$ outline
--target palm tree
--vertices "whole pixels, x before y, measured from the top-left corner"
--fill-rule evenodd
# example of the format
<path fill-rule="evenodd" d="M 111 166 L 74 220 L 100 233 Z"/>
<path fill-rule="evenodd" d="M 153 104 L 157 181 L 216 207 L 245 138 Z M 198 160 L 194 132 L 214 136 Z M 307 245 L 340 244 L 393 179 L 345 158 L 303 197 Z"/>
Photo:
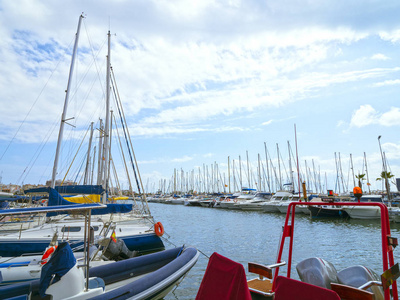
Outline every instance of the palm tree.
<path fill-rule="evenodd" d="M 386 171 L 382 171 L 380 175 L 376 180 L 380 180 L 384 179 L 385 180 L 385 184 L 387 192 L 388 199 L 390 200 L 390 192 L 389 179 L 394 177 L 396 175 L 391 174 L 391 172 Z"/>
<path fill-rule="evenodd" d="M 376 180 L 380 180 L 384 179 L 387 180 L 394 177 L 396 175 L 391 174 L 391 172 L 383 171 L 382 171 L 380 175 L 381 176 L 376 179 Z"/>
<path fill-rule="evenodd" d="M 358 178 L 358 185 L 361 189 L 362 187 L 362 181 L 366 179 L 364 178 L 366 174 L 359 174 L 355 176 L 356 178 L 357 180 Z"/>

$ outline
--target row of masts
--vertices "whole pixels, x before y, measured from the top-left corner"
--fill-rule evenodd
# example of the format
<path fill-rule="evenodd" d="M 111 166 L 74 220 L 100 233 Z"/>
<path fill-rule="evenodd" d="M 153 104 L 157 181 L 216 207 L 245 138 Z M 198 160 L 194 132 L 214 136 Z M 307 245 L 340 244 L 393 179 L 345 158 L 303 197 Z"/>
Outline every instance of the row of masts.
<path fill-rule="evenodd" d="M 298 163 L 289 141 L 287 142 L 288 156 L 288 167 L 285 163 L 278 145 L 276 143 L 276 151 L 277 155 L 274 160 L 268 151 L 267 144 L 264 143 L 265 154 L 257 153 L 257 162 L 252 164 L 249 160 L 249 154 L 246 150 L 246 164 L 244 164 L 241 155 L 238 156 L 238 160 L 232 159 L 229 155 L 227 159 L 227 164 L 222 164 L 225 171 L 221 171 L 220 165 L 216 162 L 208 165 L 204 164 L 190 171 L 185 171 L 182 169 L 174 169 L 174 173 L 170 179 L 160 179 L 158 186 L 148 187 L 147 190 L 157 191 L 162 194 L 175 193 L 232 193 L 240 191 L 244 188 L 248 188 L 271 193 L 281 190 L 288 190 L 297 193 L 302 193 L 302 185 L 298 183 L 306 182 L 306 188 L 307 192 L 319 193 L 324 193 L 329 189 L 334 190 L 340 194 L 347 192 L 359 184 L 357 178 L 361 177 L 361 185 L 365 184 L 363 181 L 366 179 L 366 185 L 365 191 L 371 193 L 366 153 L 363 153 L 363 158 L 362 171 L 357 174 L 354 170 L 352 153 L 350 154 L 349 163 L 349 169 L 347 175 L 343 171 L 341 153 L 334 153 L 335 159 L 336 173 L 333 187 L 329 185 L 326 172 L 322 174 L 320 166 L 316 166 L 314 159 L 309 162 L 305 160 L 304 165 L 300 167 L 301 163 Z M 295 168 L 298 164 L 299 168 Z"/>

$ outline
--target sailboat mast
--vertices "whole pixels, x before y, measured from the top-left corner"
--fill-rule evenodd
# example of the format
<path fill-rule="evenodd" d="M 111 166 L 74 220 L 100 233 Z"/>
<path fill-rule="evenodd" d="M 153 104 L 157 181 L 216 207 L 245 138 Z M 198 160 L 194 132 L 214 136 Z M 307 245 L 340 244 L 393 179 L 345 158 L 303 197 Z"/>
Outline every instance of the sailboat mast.
<path fill-rule="evenodd" d="M 240 181 L 240 190 L 241 190 L 243 189 L 242 178 L 241 159 L 240 154 L 239 157 L 239 172 L 240 170 L 239 174 L 240 176 L 239 175 Z"/>
<path fill-rule="evenodd" d="M 353 185 L 355 188 L 356 184 L 355 179 L 354 169 L 352 155 L 350 152 L 350 160 L 352 173 L 353 181 Z"/>
<path fill-rule="evenodd" d="M 78 45 L 81 22 L 84 17 L 81 15 L 79 19 L 76 36 L 73 51 L 71 62 L 69 75 L 64 104 L 63 112 L 62 114 L 60 127 L 56 151 L 54 163 L 51 184 L 52 189 L 55 187 L 57 172 L 59 158 L 61 147 L 62 137 L 63 139 L 64 123 L 67 121 L 66 118 L 67 109 L 68 105 L 69 95 L 75 63 L 75 59 L 77 51 L 77 47 Z"/>
<path fill-rule="evenodd" d="M 248 187 L 251 188 L 252 188 L 251 183 L 251 179 L 250 174 L 249 163 L 248 152 L 246 149 L 247 164 L 248 181 Z"/>
<path fill-rule="evenodd" d="M 108 184 L 109 179 L 108 176 L 109 172 L 108 171 L 109 163 L 108 165 L 110 155 L 109 150 L 110 143 L 109 139 L 110 131 L 110 63 L 111 59 L 110 54 L 111 35 L 109 30 L 108 32 L 108 51 L 107 58 L 106 81 L 106 115 L 104 135 L 104 167 L 102 176 L 103 180 L 102 184 L 107 194 Z M 103 203 L 105 202 L 105 198 L 103 198 Z"/>
<path fill-rule="evenodd" d="M 371 194 L 370 187 L 369 178 L 367 166 L 366 154 L 364 151 L 364 158 L 365 168 L 367 179 L 367 184 L 369 192 L 369 194 Z"/>
<path fill-rule="evenodd" d="M 282 186 L 281 175 L 280 160 L 280 156 L 278 143 L 275 145 L 277 145 L 277 149 L 278 163 L 279 180 L 279 188 L 281 191 L 283 187 Z"/>
<path fill-rule="evenodd" d="M 90 157 L 91 149 L 93 134 L 93 122 L 91 122 L 90 129 L 90 137 L 89 142 L 87 155 L 86 166 L 85 171 L 84 184 L 86 184 L 89 182 L 90 164 Z"/>
<path fill-rule="evenodd" d="M 297 170 L 298 182 L 299 196 L 300 198 L 300 174 L 299 163 L 298 154 L 297 137 L 296 124 L 294 124 L 295 137 L 296 153 L 296 158 Z"/>
<path fill-rule="evenodd" d="M 266 142 L 264 142 L 265 151 L 266 159 L 266 169 L 267 177 L 268 191 L 271 192 L 271 186 L 269 172 L 268 157 L 268 153 L 267 149 Z"/>
<path fill-rule="evenodd" d="M 231 192 L 231 185 L 230 181 L 231 183 L 230 176 L 230 158 L 228 155 L 228 185 L 229 195 Z"/>

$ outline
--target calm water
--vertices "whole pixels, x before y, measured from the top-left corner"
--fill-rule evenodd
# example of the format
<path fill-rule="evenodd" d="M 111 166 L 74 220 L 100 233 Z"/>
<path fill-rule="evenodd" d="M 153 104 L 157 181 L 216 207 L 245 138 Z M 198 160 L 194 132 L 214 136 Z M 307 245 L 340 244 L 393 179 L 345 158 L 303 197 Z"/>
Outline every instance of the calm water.
<path fill-rule="evenodd" d="M 248 262 L 256 262 L 266 264 L 275 264 L 280 237 L 285 216 L 281 214 L 270 214 L 259 212 L 249 212 L 177 205 L 150 203 L 150 208 L 156 222 L 161 221 L 165 228 L 164 241 L 167 248 L 185 245 L 193 246 L 206 255 L 201 254 L 197 263 L 176 289 L 164 299 L 194 299 L 205 271 L 208 261 L 207 257 L 216 252 L 244 265 L 246 272 Z M 347 219 L 327 219 L 311 220 L 307 215 L 296 215 L 293 262 L 294 266 L 303 259 L 311 257 L 321 257 L 333 263 L 338 271 L 348 266 L 360 264 L 368 266 L 378 273 L 382 272 L 382 264 L 380 234 L 380 221 L 370 221 Z M 400 224 L 391 223 L 392 236 L 400 238 Z M 395 252 L 395 261 L 399 263 L 400 251 L 398 248 Z M 294 267 L 291 272 L 293 277 L 298 276 Z M 283 260 L 287 260 L 286 250 L 283 256 Z M 280 272 L 285 271 L 283 267 Z"/>

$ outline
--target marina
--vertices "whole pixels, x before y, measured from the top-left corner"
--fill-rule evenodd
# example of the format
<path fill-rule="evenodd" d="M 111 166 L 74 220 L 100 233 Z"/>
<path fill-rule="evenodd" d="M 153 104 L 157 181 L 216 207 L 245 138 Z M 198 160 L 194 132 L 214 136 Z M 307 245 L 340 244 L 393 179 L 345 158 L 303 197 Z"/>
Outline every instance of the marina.
<path fill-rule="evenodd" d="M 47 11 L 36 15 L 31 12 L 41 9 L 40 0 L 34 0 L 32 8 L 27 3 L 22 16 L 15 5 L 5 4 L 2 10 L 4 33 L 4 71 L 0 75 L 2 105 L 0 139 L 0 299 L 58 300 L 115 299 L 160 300 L 398 300 L 400 213 L 400 169 L 398 133 L 400 114 L 397 98 L 399 25 L 395 22 L 371 22 L 370 28 L 359 22 L 342 20 L 343 3 L 338 5 L 340 13 L 320 20 L 336 20 L 330 24 L 311 18 L 294 1 L 289 8 L 300 16 L 290 14 L 281 4 L 232 1 L 195 3 L 191 5 L 180 3 L 111 3 L 110 8 L 101 3 L 92 19 L 80 13 L 75 34 L 71 26 L 72 10 L 62 9 L 56 4 L 46 5 Z M 372 20 L 371 11 L 394 12 L 391 5 L 376 7 L 356 4 L 363 20 Z M 321 9 L 310 2 L 311 13 Z M 109 13 L 108 26 L 104 20 L 103 11 Z M 329 13 L 332 5 L 321 5 Z"/>

